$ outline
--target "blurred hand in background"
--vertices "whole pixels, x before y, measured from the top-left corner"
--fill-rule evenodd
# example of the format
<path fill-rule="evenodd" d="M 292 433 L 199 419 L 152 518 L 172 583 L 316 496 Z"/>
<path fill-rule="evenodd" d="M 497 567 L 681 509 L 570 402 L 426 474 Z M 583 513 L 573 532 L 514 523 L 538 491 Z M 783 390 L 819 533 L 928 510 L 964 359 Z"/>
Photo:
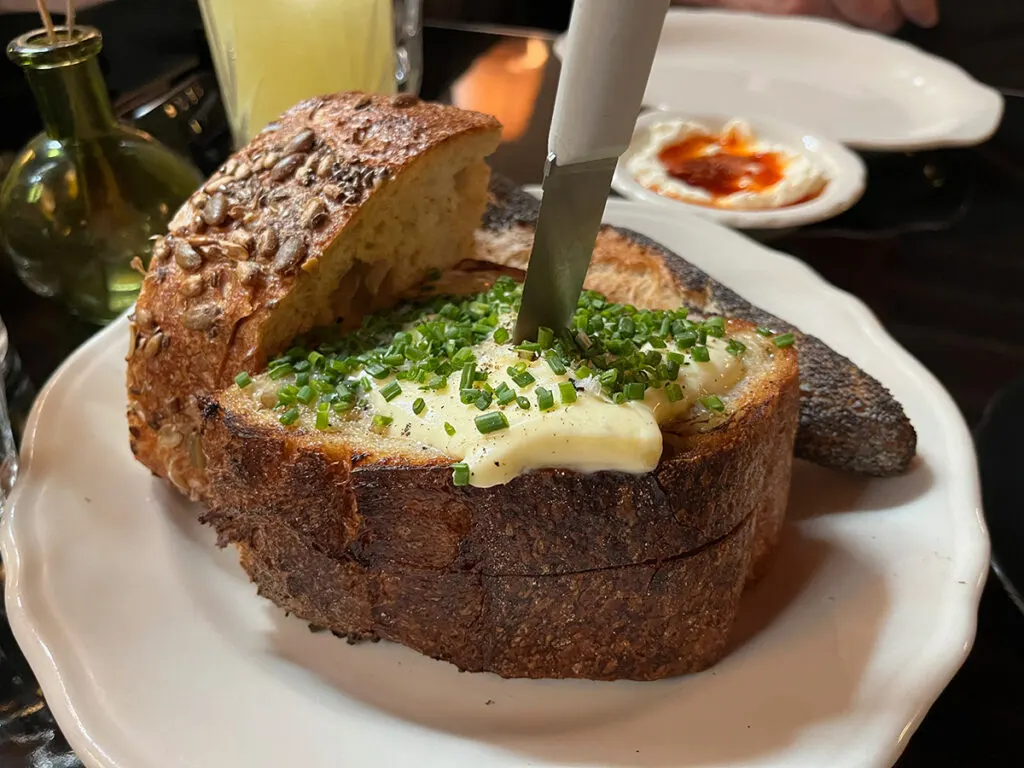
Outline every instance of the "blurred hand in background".
<path fill-rule="evenodd" d="M 829 18 L 886 33 L 896 32 L 906 21 L 922 27 L 932 27 L 938 22 L 938 0 L 672 0 L 673 5 L 706 7 L 787 15 L 803 15 Z"/>

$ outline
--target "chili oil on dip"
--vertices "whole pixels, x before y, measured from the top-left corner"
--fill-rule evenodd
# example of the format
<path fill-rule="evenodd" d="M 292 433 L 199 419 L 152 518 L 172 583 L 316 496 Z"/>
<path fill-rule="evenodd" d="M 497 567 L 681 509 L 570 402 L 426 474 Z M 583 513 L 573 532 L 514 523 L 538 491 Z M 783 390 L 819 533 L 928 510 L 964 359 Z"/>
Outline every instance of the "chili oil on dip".
<path fill-rule="evenodd" d="M 732 120 L 718 133 L 695 122 L 675 119 L 655 123 L 648 130 L 643 142 L 628 160 L 627 168 L 641 185 L 655 193 L 691 204 L 738 210 L 760 210 L 784 208 L 810 201 L 820 195 L 828 183 L 827 174 L 804 154 L 789 148 L 759 140 L 745 120 Z"/>

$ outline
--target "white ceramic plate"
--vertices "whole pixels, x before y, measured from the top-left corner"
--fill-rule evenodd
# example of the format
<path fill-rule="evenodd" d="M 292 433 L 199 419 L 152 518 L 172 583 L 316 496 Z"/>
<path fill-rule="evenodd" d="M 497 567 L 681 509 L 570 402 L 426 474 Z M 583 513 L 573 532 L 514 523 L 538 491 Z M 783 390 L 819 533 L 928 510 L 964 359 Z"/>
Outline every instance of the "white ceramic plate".
<path fill-rule="evenodd" d="M 676 210 L 684 209 L 693 214 L 736 229 L 775 229 L 802 226 L 829 219 L 850 208 L 863 194 L 866 181 L 866 169 L 863 162 L 855 153 L 821 135 L 777 119 L 745 117 L 740 115 L 717 116 L 688 114 L 664 111 L 651 111 L 640 116 L 630 145 L 620 158 L 613 177 L 612 188 L 628 199 L 654 204 Z M 694 121 L 713 133 L 719 133 L 729 121 L 740 117 L 750 125 L 758 141 L 779 145 L 804 156 L 828 177 L 828 182 L 821 194 L 807 202 L 775 209 L 759 210 L 735 210 L 691 204 L 653 192 L 638 182 L 627 166 L 630 160 L 645 143 L 651 126 L 665 120 L 677 119 Z"/>
<path fill-rule="evenodd" d="M 653 683 L 502 680 L 491 675 L 467 674 L 390 643 L 354 646 L 309 629 L 258 597 L 230 551 L 215 550 L 213 534 L 195 521 L 198 511 L 133 461 L 127 444 L 123 392 L 127 327 L 123 317 L 76 352 L 46 386 L 31 417 L 24 452 L 25 465 L 1 531 L 10 621 L 60 725 L 87 764 L 107 768 L 254 768 L 362 766 L 467 768 L 524 766 L 884 766 L 894 759 L 971 646 L 988 553 L 969 434 L 948 395 L 925 370 L 892 341 L 860 303 L 827 284 L 803 265 L 710 222 L 613 200 L 606 219 L 655 237 L 770 309 L 819 334 L 883 380 L 906 405 L 920 435 L 920 456 L 909 475 L 887 481 L 858 479 L 799 464 L 794 481 L 789 523 L 771 574 L 745 597 L 730 656 L 704 674 Z"/>
<path fill-rule="evenodd" d="M 997 91 L 974 80 L 961 68 L 903 42 L 834 22 L 807 18 L 702 10 L 673 9 L 667 16 L 644 100 L 649 107 L 705 114 L 763 115 L 785 119 L 853 147 L 868 149 L 909 150 L 943 146 L 972 145 L 986 140 L 997 128 L 1003 113 L 1003 99 Z M 555 42 L 555 53 L 564 55 L 565 37 Z"/>

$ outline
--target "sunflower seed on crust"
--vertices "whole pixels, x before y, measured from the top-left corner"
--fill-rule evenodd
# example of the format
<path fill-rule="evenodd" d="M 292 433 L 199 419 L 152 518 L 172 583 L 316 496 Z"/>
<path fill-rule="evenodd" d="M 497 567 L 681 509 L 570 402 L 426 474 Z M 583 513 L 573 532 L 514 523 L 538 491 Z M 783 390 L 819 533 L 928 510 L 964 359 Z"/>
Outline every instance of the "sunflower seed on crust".
<path fill-rule="evenodd" d="M 307 247 L 304 241 L 300 237 L 294 236 L 286 239 L 280 248 L 272 264 L 272 269 L 275 273 L 280 274 L 286 273 L 292 271 L 303 259 L 306 255 Z"/>
<path fill-rule="evenodd" d="M 256 252 L 259 258 L 264 259 L 268 259 L 274 256 L 278 248 L 278 238 L 274 227 L 267 227 L 258 236 L 256 247 Z"/>
<path fill-rule="evenodd" d="M 173 247 L 174 258 L 177 264 L 186 271 L 193 272 L 197 270 L 202 266 L 203 262 L 202 256 L 187 242 L 183 240 L 176 240 Z"/>
<path fill-rule="evenodd" d="M 298 153 L 308 153 L 313 146 L 315 141 L 315 135 L 310 129 L 305 129 L 296 134 L 285 146 L 282 151 L 283 154 L 288 155 Z"/>

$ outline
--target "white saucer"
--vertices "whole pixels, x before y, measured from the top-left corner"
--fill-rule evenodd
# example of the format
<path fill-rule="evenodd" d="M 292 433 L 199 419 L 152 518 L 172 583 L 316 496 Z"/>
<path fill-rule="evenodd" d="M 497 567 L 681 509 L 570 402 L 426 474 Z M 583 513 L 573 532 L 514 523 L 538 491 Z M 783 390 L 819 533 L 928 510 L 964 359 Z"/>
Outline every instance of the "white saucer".
<path fill-rule="evenodd" d="M 648 107 L 699 114 L 766 115 L 790 121 L 854 148 L 909 151 L 934 147 L 973 145 L 986 140 L 997 129 L 1003 114 L 1003 97 L 995 90 L 976 81 L 960 67 L 903 42 L 835 22 L 792 16 L 773 16 L 722 11 L 672 9 L 667 16 L 644 100 Z M 564 55 L 565 37 L 555 42 L 554 51 Z"/>
<path fill-rule="evenodd" d="M 763 210 L 736 210 L 698 205 L 663 196 L 644 187 L 628 169 L 628 163 L 643 143 L 651 126 L 661 121 L 676 118 L 693 121 L 717 133 L 731 120 L 743 116 L 699 115 L 662 111 L 653 111 L 642 114 L 638 120 L 631 145 L 621 157 L 615 171 L 612 187 L 627 199 L 663 206 L 675 210 L 684 209 L 693 214 L 736 229 L 775 229 L 802 226 L 831 218 L 850 208 L 863 194 L 866 181 L 866 169 L 862 160 L 853 152 L 823 136 L 785 122 L 768 118 L 746 118 L 758 140 L 779 144 L 805 156 L 827 174 L 829 181 L 822 193 L 810 201 L 782 208 Z"/>
<path fill-rule="evenodd" d="M 9 620 L 61 728 L 87 765 L 102 768 L 258 768 L 363 766 L 465 768 L 680 766 L 846 768 L 890 765 L 970 648 L 989 554 L 969 433 L 952 400 L 931 375 L 888 336 L 860 302 L 832 287 L 801 263 L 696 217 L 612 200 L 605 219 L 653 237 L 768 309 L 816 333 L 881 379 L 904 404 L 920 435 L 920 455 L 907 476 L 888 480 L 858 479 L 798 463 L 784 538 L 768 576 L 745 596 L 728 658 L 702 674 L 653 683 L 503 680 L 487 674 L 459 674 L 454 667 L 389 643 L 352 646 L 286 615 L 256 595 L 231 551 L 216 550 L 213 532 L 195 522 L 199 512 L 132 459 L 124 414 L 124 358 L 129 330 L 123 317 L 75 352 L 45 387 L 30 417 L 23 453 L 24 465 L 1 530 Z"/>

